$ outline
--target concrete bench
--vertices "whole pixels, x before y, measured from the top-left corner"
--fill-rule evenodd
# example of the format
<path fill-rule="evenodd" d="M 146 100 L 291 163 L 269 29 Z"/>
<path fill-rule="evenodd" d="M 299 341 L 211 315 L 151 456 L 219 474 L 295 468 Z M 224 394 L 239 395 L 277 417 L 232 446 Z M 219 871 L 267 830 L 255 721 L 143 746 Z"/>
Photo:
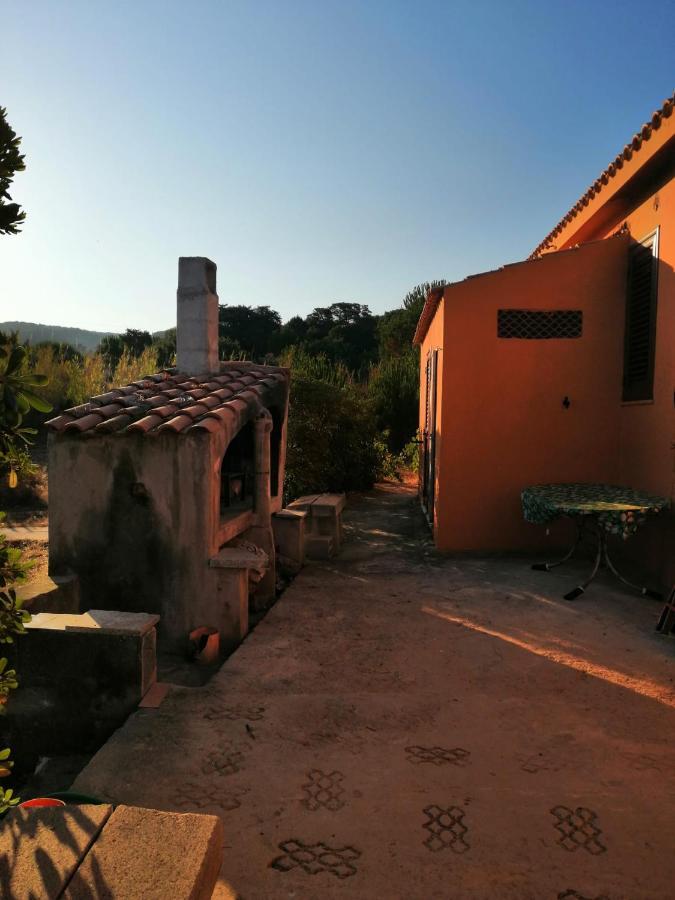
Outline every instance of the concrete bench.
<path fill-rule="evenodd" d="M 0 884 L 3 900 L 26 900 L 30 898 L 81 900 L 165 900 L 169 897 L 180 900 L 207 900 L 212 896 L 222 861 L 223 827 L 220 818 L 211 815 L 170 813 L 128 806 L 87 805 L 55 808 L 15 809 L 9 812 L 0 829 Z"/>
<path fill-rule="evenodd" d="M 342 522 L 342 512 L 346 504 L 345 494 L 338 494 L 323 493 L 301 497 L 289 504 L 288 510 L 305 512 L 307 516 L 305 550 L 308 557 L 314 559 L 327 559 L 339 552 L 343 537 Z"/>

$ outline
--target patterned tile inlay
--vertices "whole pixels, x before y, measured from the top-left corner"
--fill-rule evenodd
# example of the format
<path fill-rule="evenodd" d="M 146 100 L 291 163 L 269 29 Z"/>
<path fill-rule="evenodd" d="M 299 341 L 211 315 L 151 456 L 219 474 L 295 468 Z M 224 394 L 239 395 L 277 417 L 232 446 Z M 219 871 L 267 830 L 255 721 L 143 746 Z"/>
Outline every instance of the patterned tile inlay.
<path fill-rule="evenodd" d="M 216 701 L 209 705 L 203 717 L 210 720 L 219 720 L 223 719 L 231 721 L 241 720 L 256 721 L 263 719 L 264 717 L 265 708 L 260 706 L 238 705 L 230 705 L 219 703 Z"/>
<path fill-rule="evenodd" d="M 568 889 L 559 893 L 556 900 L 610 900 L 607 895 L 603 894 L 593 898 L 587 897 L 572 889 Z"/>
<path fill-rule="evenodd" d="M 433 805 L 423 809 L 428 820 L 423 824 L 423 828 L 429 832 L 429 836 L 422 842 L 429 850 L 435 852 L 447 848 L 458 854 L 468 851 L 470 847 L 466 838 L 468 834 L 468 828 L 464 823 L 464 810 L 456 806 L 445 808 Z"/>
<path fill-rule="evenodd" d="M 210 752 L 202 761 L 201 770 L 204 775 L 209 775 L 215 773 L 222 776 L 228 776 L 240 771 L 244 764 L 247 751 L 251 749 L 249 744 L 241 744 L 236 746 L 232 745 Z"/>
<path fill-rule="evenodd" d="M 344 778 L 343 772 L 335 771 L 326 774 L 317 768 L 307 773 L 308 782 L 303 787 L 306 796 L 302 801 L 306 808 L 313 811 L 323 807 L 333 811 L 340 809 L 344 806 L 343 796 L 345 791 L 342 785 Z"/>
<path fill-rule="evenodd" d="M 583 807 L 578 807 L 574 810 L 562 805 L 550 809 L 551 814 L 557 819 L 554 827 L 558 830 L 561 836 L 557 843 L 568 851 L 572 852 L 582 848 L 593 855 L 603 854 L 607 849 L 599 839 L 602 833 L 597 824 L 597 814 L 593 811 Z"/>
<path fill-rule="evenodd" d="M 342 880 L 357 874 L 356 861 L 361 857 L 361 851 L 351 846 L 339 847 L 332 847 L 322 842 L 314 844 L 306 844 L 296 839 L 290 839 L 278 845 L 284 854 L 276 858 L 270 863 L 271 867 L 283 872 L 287 872 L 299 867 L 305 872 L 312 875 L 323 872 L 327 872 Z"/>
<path fill-rule="evenodd" d="M 416 764 L 425 763 L 431 763 L 438 766 L 449 763 L 458 766 L 463 766 L 471 753 L 463 748 L 446 749 L 441 747 L 433 747 L 429 748 L 418 746 L 405 747 L 408 761 Z"/>
<path fill-rule="evenodd" d="M 187 782 L 181 785 L 176 791 L 172 799 L 174 804 L 182 809 L 193 810 L 216 806 L 225 811 L 230 811 L 240 807 L 241 803 L 237 793 L 227 791 L 221 786 L 207 783 L 201 784 Z"/>

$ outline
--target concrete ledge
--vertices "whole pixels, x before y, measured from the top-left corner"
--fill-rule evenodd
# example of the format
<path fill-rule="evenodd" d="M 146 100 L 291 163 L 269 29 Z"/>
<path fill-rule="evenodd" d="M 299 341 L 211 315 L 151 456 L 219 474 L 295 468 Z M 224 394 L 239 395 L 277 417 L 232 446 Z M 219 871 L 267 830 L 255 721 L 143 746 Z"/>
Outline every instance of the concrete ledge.
<path fill-rule="evenodd" d="M 60 895 L 112 813 L 112 805 L 83 806 L 11 810 L 0 827 L 0 896 L 5 900 L 27 900 L 31 898 L 56 898 Z"/>
<path fill-rule="evenodd" d="M 54 576 L 44 575 L 25 585 L 19 585 L 16 589 L 17 597 L 22 600 L 24 607 L 30 611 L 75 614 L 79 612 L 79 578 L 73 574 L 68 575 Z"/>
<path fill-rule="evenodd" d="M 3 739 L 14 748 L 19 763 L 28 769 L 34 766 L 39 756 L 87 752 L 122 724 L 156 680 L 156 615 L 93 610 L 83 615 L 37 614 L 27 626 L 25 635 L 7 648 L 7 655 L 21 676 L 21 690 L 9 707 L 3 722 Z"/>
<path fill-rule="evenodd" d="M 269 558 L 261 549 L 258 553 L 239 547 L 225 547 L 219 551 L 217 555 L 208 560 L 208 564 L 210 568 L 255 570 L 264 573 L 269 566 Z"/>
<path fill-rule="evenodd" d="M 248 509 L 238 513 L 229 513 L 221 518 L 218 527 L 217 542 L 218 546 L 222 546 L 232 540 L 245 531 L 253 524 L 254 518 L 254 514 L 252 510 Z"/>
<path fill-rule="evenodd" d="M 26 629 L 47 629 L 53 631 L 66 631 L 84 633 L 97 632 L 101 634 L 114 635 L 142 636 L 154 628 L 159 621 L 160 617 L 154 614 L 122 612 L 109 610 L 90 610 L 86 613 L 78 614 L 41 613 L 33 616 L 32 621 L 26 624 Z"/>
<path fill-rule="evenodd" d="M 217 816 L 194 814 L 179 814 L 119 805 L 115 810 L 99 837 L 76 871 L 63 895 L 66 900 L 89 900 L 93 897 L 109 900 L 211 900 L 222 861 L 224 833 L 222 822 Z"/>

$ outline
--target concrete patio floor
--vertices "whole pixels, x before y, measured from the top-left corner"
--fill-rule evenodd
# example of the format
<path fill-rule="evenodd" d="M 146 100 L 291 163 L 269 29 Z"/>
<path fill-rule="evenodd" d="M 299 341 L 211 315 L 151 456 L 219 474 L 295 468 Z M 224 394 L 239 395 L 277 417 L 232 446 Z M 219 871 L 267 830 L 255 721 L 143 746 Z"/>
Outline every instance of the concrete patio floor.
<path fill-rule="evenodd" d="M 170 810 L 216 812 L 223 817 L 226 839 L 218 897 L 263 898 L 508 898 L 546 900 L 671 900 L 675 895 L 675 640 L 653 632 L 660 604 L 617 589 L 602 577 L 581 600 L 568 604 L 561 596 L 584 566 L 569 566 L 554 573 L 532 572 L 526 559 L 454 560 L 433 553 L 411 489 L 386 484 L 352 504 L 346 514 L 348 540 L 338 560 L 308 565 L 246 641 L 205 688 L 173 688 L 158 710 L 138 710 L 98 753 L 75 782 L 74 788 L 118 802 Z"/>

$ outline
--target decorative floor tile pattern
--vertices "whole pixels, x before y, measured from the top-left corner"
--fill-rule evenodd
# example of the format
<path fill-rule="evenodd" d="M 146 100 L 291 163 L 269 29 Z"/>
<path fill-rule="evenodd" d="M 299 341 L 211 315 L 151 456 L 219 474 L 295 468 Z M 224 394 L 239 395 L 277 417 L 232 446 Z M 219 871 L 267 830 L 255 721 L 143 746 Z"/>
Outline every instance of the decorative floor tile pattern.
<path fill-rule="evenodd" d="M 563 805 L 550 809 L 551 814 L 558 819 L 554 827 L 558 830 L 561 836 L 557 843 L 569 852 L 582 848 L 593 855 L 597 855 L 606 852 L 607 848 L 599 839 L 602 833 L 597 824 L 597 813 L 581 806 L 573 810 Z"/>
<path fill-rule="evenodd" d="M 429 833 L 429 837 L 422 842 L 428 849 L 434 852 L 447 848 L 456 853 L 461 854 L 469 850 L 470 846 L 466 838 L 468 834 L 468 828 L 464 823 L 464 810 L 456 806 L 445 808 L 434 805 L 424 808 L 423 812 L 429 819 L 422 825 Z"/>
<path fill-rule="evenodd" d="M 179 787 L 171 799 L 174 805 L 185 810 L 200 810 L 206 807 L 218 807 L 226 812 L 241 807 L 240 794 L 229 792 L 219 785 L 214 785 L 208 782 L 203 784 L 199 783 L 187 782 Z"/>
<path fill-rule="evenodd" d="M 604 894 L 593 897 L 588 897 L 572 889 L 568 889 L 558 894 L 557 900 L 611 900 L 608 896 Z"/>
<path fill-rule="evenodd" d="M 231 721 L 241 720 L 254 721 L 258 721 L 264 718 L 265 708 L 260 706 L 232 705 L 222 704 L 215 702 L 209 705 L 203 717 L 210 720 L 219 720 L 223 719 Z"/>
<path fill-rule="evenodd" d="M 204 775 L 210 775 L 214 773 L 224 776 L 231 775 L 241 770 L 244 765 L 247 751 L 251 748 L 246 743 L 238 746 L 234 745 L 211 752 L 203 759 L 201 766 L 201 770 Z"/>
<path fill-rule="evenodd" d="M 520 766 L 521 770 L 529 774 L 536 774 L 541 771 L 545 771 L 551 768 L 542 755 L 534 755 L 526 758 Z"/>
<path fill-rule="evenodd" d="M 429 748 L 420 746 L 405 747 L 408 761 L 416 764 L 427 763 L 431 763 L 438 766 L 450 763 L 457 766 L 464 765 L 471 753 L 463 748 L 446 749 L 441 747 L 433 747 Z"/>
<path fill-rule="evenodd" d="M 302 801 L 308 810 L 315 811 L 322 807 L 334 811 L 341 809 L 344 805 L 343 795 L 345 791 L 342 785 L 344 778 L 343 773 L 336 771 L 325 773 L 315 768 L 307 773 L 308 782 L 303 787 L 306 796 Z"/>
<path fill-rule="evenodd" d="M 322 842 L 314 844 L 306 844 L 296 839 L 290 839 L 278 845 L 283 854 L 272 861 L 269 866 L 282 872 L 287 872 L 299 867 L 305 872 L 312 875 L 324 872 L 328 872 L 341 880 L 357 874 L 356 862 L 361 856 L 361 851 L 351 846 L 337 847 L 332 847 Z"/>

